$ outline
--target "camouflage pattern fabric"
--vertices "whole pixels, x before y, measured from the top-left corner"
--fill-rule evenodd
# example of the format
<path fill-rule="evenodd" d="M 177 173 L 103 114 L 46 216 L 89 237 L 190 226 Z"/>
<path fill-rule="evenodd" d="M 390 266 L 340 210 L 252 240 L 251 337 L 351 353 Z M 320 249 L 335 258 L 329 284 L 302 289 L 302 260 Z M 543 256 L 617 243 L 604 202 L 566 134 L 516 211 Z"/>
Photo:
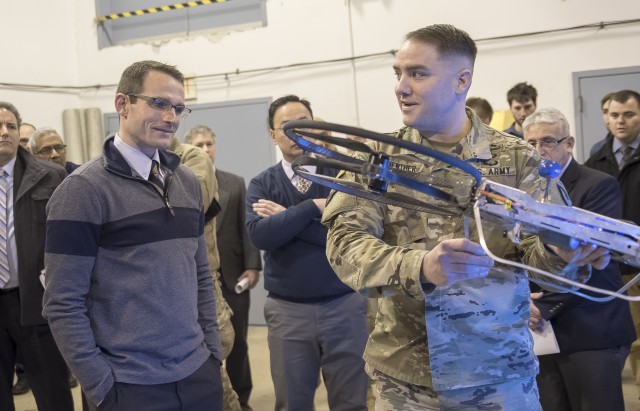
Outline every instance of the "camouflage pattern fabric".
<path fill-rule="evenodd" d="M 215 218 L 205 224 L 204 232 L 210 269 L 213 279 L 219 332 L 223 354 L 225 360 L 232 349 L 235 336 L 231 321 L 232 311 L 223 296 L 220 284 L 220 260 L 217 246 Z M 214 198 L 218 198 L 218 185 L 209 156 L 200 148 L 187 144 L 180 144 L 174 135 L 169 150 L 180 156 L 181 163 L 187 166 L 197 177 L 200 183 L 203 199 L 203 204 L 211 204 Z M 237 394 L 233 389 L 225 367 L 220 369 L 223 389 L 223 410 L 228 411 L 242 411 Z"/>
<path fill-rule="evenodd" d="M 531 336 L 526 330 L 529 313 L 529 294 L 526 273 L 509 267 L 496 266 L 486 278 L 459 282 L 453 286 L 424 291 L 420 282 L 420 271 L 425 254 L 443 240 L 465 237 L 463 217 L 419 212 L 362 199 L 335 191 L 330 197 L 322 220 L 328 227 L 327 253 L 329 261 L 338 275 L 347 285 L 367 295 L 379 297 L 375 328 L 370 336 L 364 356 L 368 365 L 384 374 L 404 382 L 441 391 L 532 378 L 537 374 L 537 360 L 531 349 Z M 450 150 L 450 154 L 474 164 L 487 177 L 497 182 L 518 188 L 537 198 L 542 196 L 546 183 L 536 172 L 541 158 L 532 147 L 522 140 L 483 125 L 474 113 L 467 110 L 472 126 L 469 134 Z M 548 251 L 536 237 L 529 237 L 516 246 L 503 236 L 502 229 L 483 222 L 486 239 L 490 249 L 498 256 L 523 262 L 569 278 L 576 278 L 577 269 Z M 394 168 L 424 181 L 434 181 L 453 193 L 463 194 L 471 182 L 463 175 L 437 160 L 378 143 L 371 143 L 373 149 L 390 155 Z M 396 137 L 434 148 L 416 130 L 405 127 L 395 133 Z M 441 203 L 432 197 L 400 187 L 390 186 L 390 190 L 435 204 Z M 468 206 L 465 211 L 470 221 L 469 239 L 478 242 L 475 225 Z M 562 197 L 555 182 L 551 186 L 552 201 L 561 203 Z M 362 177 L 346 172 L 341 178 L 362 182 Z M 428 311 L 433 318 L 428 327 L 425 316 Z"/>
<path fill-rule="evenodd" d="M 388 376 L 376 370 L 369 369 L 376 387 L 377 399 L 377 411 L 415 411 L 436 410 L 459 411 L 541 411 L 538 392 L 534 378 L 511 381 L 506 383 L 466 388 L 449 391 L 442 391 L 436 394 L 432 389 L 403 382 Z"/>

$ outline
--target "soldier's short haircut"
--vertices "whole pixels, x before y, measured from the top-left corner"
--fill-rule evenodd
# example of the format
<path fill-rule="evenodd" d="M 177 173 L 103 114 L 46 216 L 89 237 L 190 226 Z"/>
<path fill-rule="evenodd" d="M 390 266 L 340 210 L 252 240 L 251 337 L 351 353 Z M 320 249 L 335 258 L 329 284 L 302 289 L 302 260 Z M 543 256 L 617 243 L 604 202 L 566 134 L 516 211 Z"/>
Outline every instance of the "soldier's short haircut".
<path fill-rule="evenodd" d="M 518 102 L 523 103 L 530 99 L 531 99 L 535 106 L 537 103 L 537 90 L 531 85 L 525 82 L 522 82 L 517 84 L 510 89 L 507 94 L 507 100 L 510 107 L 514 100 Z"/>
<path fill-rule="evenodd" d="M 620 103 L 625 103 L 630 99 L 634 99 L 640 108 L 640 95 L 638 92 L 631 90 L 622 90 L 615 93 L 611 96 L 611 100 Z"/>
<path fill-rule="evenodd" d="M 492 107 L 489 102 L 485 99 L 480 97 L 471 97 L 467 99 L 466 104 L 469 107 L 474 110 L 479 117 L 487 117 L 492 120 L 493 115 L 493 111 Z"/>
<path fill-rule="evenodd" d="M 268 113 L 268 123 L 271 130 L 274 130 L 274 120 L 275 112 L 281 107 L 288 103 L 295 102 L 303 104 L 308 110 L 313 119 L 313 114 L 310 103 L 308 100 L 299 97 L 295 95 L 286 95 L 279 98 L 272 102 L 269 108 Z"/>
<path fill-rule="evenodd" d="M 548 124 L 554 124 L 559 126 L 562 136 L 570 136 L 570 131 L 569 124 L 565 116 L 558 110 L 554 108 L 541 108 L 526 118 L 522 125 L 523 130 L 527 130 L 530 126 L 541 123 Z"/>
<path fill-rule="evenodd" d="M 12 104 L 8 102 L 6 102 L 0 101 L 0 109 L 5 109 L 13 114 L 15 114 L 14 115 L 16 119 L 18 128 L 22 124 L 22 120 L 18 111 L 16 107 Z"/>
<path fill-rule="evenodd" d="M 434 46 L 440 56 L 462 55 L 469 58 L 473 65 L 477 54 L 477 48 L 475 43 L 468 33 L 453 26 L 448 24 L 435 24 L 408 33 L 405 38 L 407 40 L 413 40 Z"/>
<path fill-rule="evenodd" d="M 138 94 L 142 91 L 145 79 L 150 71 L 158 71 L 166 74 L 177 80 L 180 84 L 184 84 L 184 76 L 176 67 L 155 61 L 151 60 L 144 60 L 132 64 L 125 69 L 122 74 L 118 85 L 117 92 L 130 96 L 131 103 L 135 103 L 137 99 L 130 95 L 134 94 Z"/>
<path fill-rule="evenodd" d="M 184 142 L 188 144 L 192 144 L 193 139 L 196 135 L 201 134 L 210 135 L 213 139 L 215 144 L 216 135 L 213 130 L 209 127 L 205 125 L 196 125 L 187 132 L 184 137 Z"/>

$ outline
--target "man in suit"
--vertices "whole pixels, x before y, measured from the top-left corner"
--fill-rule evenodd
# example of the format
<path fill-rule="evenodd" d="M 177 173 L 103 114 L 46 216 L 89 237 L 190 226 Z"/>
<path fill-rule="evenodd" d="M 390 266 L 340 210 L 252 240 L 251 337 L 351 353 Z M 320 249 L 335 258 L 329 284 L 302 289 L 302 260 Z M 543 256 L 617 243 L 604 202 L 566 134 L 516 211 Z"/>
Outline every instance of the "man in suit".
<path fill-rule="evenodd" d="M 537 378 L 542 407 L 546 411 L 597 410 L 624 410 L 621 374 L 631 343 L 636 338 L 628 303 L 620 299 L 603 302 L 596 302 L 568 293 L 546 292 L 532 295 L 531 318 L 530 326 L 534 328 L 542 325 L 542 320 L 551 321 L 560 349 L 560 353 L 540 356 L 540 373 Z M 537 111 L 528 117 L 523 124 L 525 140 L 534 146 L 542 156 L 560 164 L 563 170 L 560 180 L 566 188 L 574 206 L 615 218 L 621 218 L 620 190 L 614 178 L 606 174 L 578 164 L 571 155 L 576 140 L 569 133 L 569 126 L 565 117 L 557 109 L 545 108 Z M 587 284 L 613 291 L 617 290 L 623 286 L 618 264 L 614 260 L 603 270 L 594 269 Z M 585 291 L 587 295 L 603 296 Z"/>
<path fill-rule="evenodd" d="M 252 388 L 252 383 L 247 341 L 250 295 L 249 291 L 235 293 L 236 284 L 246 278 L 248 279 L 248 288 L 252 289 L 257 284 L 262 264 L 259 250 L 252 245 L 245 227 L 245 203 L 246 191 L 244 179 L 234 174 L 215 168 L 221 211 L 216 217 L 216 228 L 217 238 L 222 239 L 218 244 L 223 295 L 233 312 L 231 319 L 235 333 L 233 348 L 226 360 L 226 368 L 233 387 L 238 395 L 243 411 L 252 409 L 248 404 Z M 202 148 L 214 163 L 216 153 L 215 134 L 208 126 L 198 125 L 191 129 L 185 136 L 185 142 Z"/>
<path fill-rule="evenodd" d="M 66 161 L 66 145 L 63 138 L 55 129 L 48 127 L 43 127 L 37 129 L 32 135 L 29 140 L 29 147 L 32 154 L 41 160 L 54 162 L 64 167 L 68 174 L 70 174 L 80 166 L 72 162 Z"/>
<path fill-rule="evenodd" d="M 591 156 L 584 164 L 589 167 L 609 174 L 616 178 L 622 193 L 622 218 L 640 225 L 640 203 L 637 191 L 640 184 L 640 94 L 632 90 L 622 90 L 615 93 L 610 97 L 608 109 L 608 127 L 611 135 L 607 136 L 605 144 L 595 152 Z M 629 361 L 637 390 L 640 396 L 640 337 L 632 344 L 629 356 Z M 630 305 L 636 333 L 640 336 L 640 302 L 631 302 Z M 624 281 L 628 283 L 638 272 L 638 268 L 622 264 L 621 269 Z M 635 283 L 627 290 L 630 296 L 640 296 L 640 284 Z"/>
<path fill-rule="evenodd" d="M 18 110 L 10 103 L 0 101 L 0 197 L 0 213 L 0 300 L 0 409 L 4 411 L 15 411 L 12 395 L 12 388 L 17 346 L 21 350 L 25 372 L 40 411 L 55 410 L 73 411 L 74 407 L 68 384 L 69 372 L 53 338 L 51 331 L 42 315 L 43 286 L 39 278 L 41 272 L 44 268 L 44 256 L 46 205 L 53 192 L 66 176 L 64 169 L 52 163 L 41 161 L 33 157 L 19 144 L 21 119 Z"/>

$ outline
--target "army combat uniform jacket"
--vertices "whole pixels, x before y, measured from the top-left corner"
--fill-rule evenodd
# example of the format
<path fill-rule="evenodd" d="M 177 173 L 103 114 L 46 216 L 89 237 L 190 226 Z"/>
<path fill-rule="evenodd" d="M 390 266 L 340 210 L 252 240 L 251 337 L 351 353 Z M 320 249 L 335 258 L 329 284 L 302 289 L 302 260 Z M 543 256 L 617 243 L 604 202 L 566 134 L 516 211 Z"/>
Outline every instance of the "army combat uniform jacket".
<path fill-rule="evenodd" d="M 536 376 L 538 368 L 527 326 L 529 317 L 529 286 L 526 271 L 496 264 L 487 277 L 462 281 L 446 287 L 424 288 L 419 279 L 424 255 L 444 239 L 464 238 L 463 218 L 415 211 L 335 192 L 330 197 L 322 221 L 329 227 L 327 253 L 331 265 L 342 280 L 354 289 L 379 298 L 375 328 L 370 336 L 364 356 L 369 367 L 407 383 L 433 388 L 437 391 L 491 384 Z M 540 158 L 536 151 L 524 141 L 483 125 L 471 110 L 466 111 L 473 124 L 470 133 L 448 153 L 471 163 L 491 180 L 522 190 L 540 199 L 546 183 L 537 173 Z M 483 222 L 484 233 L 490 250 L 496 255 L 514 261 L 519 261 L 573 279 L 577 277 L 575 266 L 565 264 L 560 258 L 549 252 L 536 237 L 528 237 L 516 246 L 504 236 L 502 228 Z M 452 187 L 465 182 L 443 162 L 399 148 L 373 142 L 373 150 L 389 154 L 394 169 L 412 173 L 414 177 L 448 184 Z M 428 140 L 422 138 L 417 130 L 405 127 L 395 133 L 396 137 L 432 148 Z M 420 200 L 437 203 L 435 198 L 398 186 L 390 186 L 389 190 L 414 197 Z M 469 239 L 479 242 L 474 221 L 471 217 Z M 552 182 L 553 201 L 562 201 L 558 187 Z M 421 158 L 426 164 L 407 163 L 407 155 Z M 361 177 L 347 172 L 342 178 L 360 181 Z"/>

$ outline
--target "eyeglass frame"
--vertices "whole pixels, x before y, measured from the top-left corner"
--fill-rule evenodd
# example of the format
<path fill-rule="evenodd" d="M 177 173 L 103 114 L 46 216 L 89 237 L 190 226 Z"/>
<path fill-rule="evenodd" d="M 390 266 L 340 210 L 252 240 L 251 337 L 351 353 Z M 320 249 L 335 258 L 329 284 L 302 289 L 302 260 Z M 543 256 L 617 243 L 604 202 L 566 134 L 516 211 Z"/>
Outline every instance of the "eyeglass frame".
<path fill-rule="evenodd" d="M 177 116 L 183 119 L 187 118 L 192 111 L 192 110 L 184 105 L 174 105 L 168 101 L 164 99 L 156 97 L 142 95 L 136 94 L 126 94 L 127 96 L 139 98 L 147 102 L 150 107 L 156 110 L 163 111 L 168 111 L 172 108 Z M 157 107 L 158 102 L 162 105 Z"/>
<path fill-rule="evenodd" d="M 536 146 L 539 145 L 548 149 L 552 149 L 555 148 L 571 137 L 572 136 L 566 136 L 566 137 L 556 140 L 552 138 L 547 139 L 543 139 L 539 141 L 535 140 L 533 142 L 529 140 L 525 141 L 534 147 L 538 147 Z"/>
<path fill-rule="evenodd" d="M 66 152 L 66 144 L 56 144 L 56 145 L 44 147 L 36 152 L 35 155 L 47 156 L 47 157 L 52 155 L 54 150 L 59 154 L 65 152 Z"/>

